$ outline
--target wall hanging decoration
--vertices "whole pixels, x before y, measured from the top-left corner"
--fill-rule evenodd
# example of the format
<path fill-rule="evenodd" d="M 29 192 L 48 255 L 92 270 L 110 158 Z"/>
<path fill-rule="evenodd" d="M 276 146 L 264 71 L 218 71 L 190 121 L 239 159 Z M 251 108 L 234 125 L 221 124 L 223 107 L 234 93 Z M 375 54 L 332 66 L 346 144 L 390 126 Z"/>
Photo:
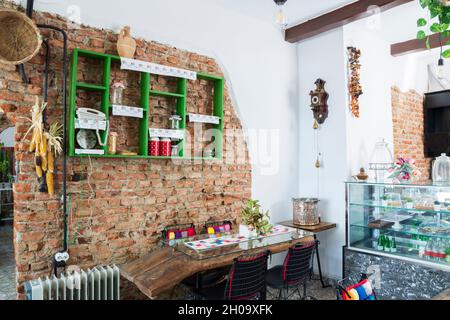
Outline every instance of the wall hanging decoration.
<path fill-rule="evenodd" d="M 360 49 L 353 47 L 348 47 L 349 63 L 350 80 L 349 81 L 350 106 L 352 114 L 357 118 L 361 117 L 360 116 L 360 111 L 359 98 L 363 93 L 362 87 L 360 83 L 360 72 L 361 66 L 360 61 L 361 53 Z"/>
<path fill-rule="evenodd" d="M 125 26 L 121 31 L 118 38 L 117 45 L 117 49 L 119 56 L 123 57 L 124 58 L 133 59 L 136 51 L 136 41 L 131 37 L 130 28 L 129 26 Z"/>
<path fill-rule="evenodd" d="M 31 122 L 31 124 L 22 141 L 32 132 L 32 136 L 28 151 L 35 154 L 35 167 L 36 173 L 41 183 L 39 190 L 41 192 L 47 192 L 51 195 L 54 195 L 54 159 L 63 152 L 62 143 L 62 126 L 57 123 L 51 125 L 50 129 L 47 133 L 44 128 L 43 113 L 48 104 L 45 103 L 39 103 L 39 99 L 37 97 L 35 104 L 32 108 L 32 117 L 26 119 Z"/>
<path fill-rule="evenodd" d="M 0 39 L 3 39 L 0 43 L 0 62 L 5 64 L 14 65 L 22 64 L 32 59 L 36 55 L 37 55 L 41 47 L 42 39 L 39 30 L 33 21 L 24 14 L 18 11 L 10 9 L 0 9 Z"/>
<path fill-rule="evenodd" d="M 311 100 L 311 108 L 313 112 L 314 116 L 315 122 L 314 126 L 317 127 L 317 123 L 322 125 L 328 117 L 328 106 L 327 102 L 330 95 L 326 92 L 324 87 L 327 82 L 321 79 L 317 79 L 315 83 L 316 89 L 310 92 Z"/>
<path fill-rule="evenodd" d="M 320 150 L 319 135 L 321 126 L 325 121 L 328 117 L 328 103 L 329 94 L 325 90 L 325 86 L 326 82 L 325 80 L 318 78 L 315 83 L 316 87 L 315 90 L 310 92 L 311 102 L 310 108 L 313 112 L 314 120 L 313 126 L 314 132 L 314 140 L 315 150 L 317 157 L 315 163 L 315 168 L 318 169 L 317 174 L 317 198 L 319 195 L 319 169 L 323 166 L 322 159 L 322 154 Z"/>

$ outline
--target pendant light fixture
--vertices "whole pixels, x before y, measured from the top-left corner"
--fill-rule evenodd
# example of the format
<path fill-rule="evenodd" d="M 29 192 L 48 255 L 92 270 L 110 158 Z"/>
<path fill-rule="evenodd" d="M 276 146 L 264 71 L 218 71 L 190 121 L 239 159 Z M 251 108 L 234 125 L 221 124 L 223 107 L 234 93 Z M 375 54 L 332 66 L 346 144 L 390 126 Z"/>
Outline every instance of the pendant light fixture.
<path fill-rule="evenodd" d="M 287 0 L 274 0 L 275 4 L 277 5 L 275 19 L 276 24 L 282 29 L 284 29 L 286 28 L 288 24 L 287 22 L 287 18 L 284 12 L 283 7 Z"/>

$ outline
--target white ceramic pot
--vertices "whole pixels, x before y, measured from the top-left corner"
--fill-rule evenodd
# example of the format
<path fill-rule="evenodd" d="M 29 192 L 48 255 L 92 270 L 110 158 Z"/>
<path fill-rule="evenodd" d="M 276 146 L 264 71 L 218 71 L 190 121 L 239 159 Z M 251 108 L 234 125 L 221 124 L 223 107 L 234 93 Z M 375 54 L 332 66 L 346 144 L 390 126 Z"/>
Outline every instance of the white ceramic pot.
<path fill-rule="evenodd" d="M 257 235 L 256 231 L 255 229 L 251 230 L 249 228 L 247 225 L 242 225 L 242 223 L 239 227 L 239 235 L 242 236 L 249 238 L 256 237 Z"/>

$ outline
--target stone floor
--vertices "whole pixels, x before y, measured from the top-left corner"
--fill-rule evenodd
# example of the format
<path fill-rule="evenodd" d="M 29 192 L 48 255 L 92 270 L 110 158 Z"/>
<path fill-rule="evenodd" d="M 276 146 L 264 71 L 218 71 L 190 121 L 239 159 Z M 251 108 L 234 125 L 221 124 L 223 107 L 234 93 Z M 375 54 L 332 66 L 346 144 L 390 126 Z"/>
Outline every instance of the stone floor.
<path fill-rule="evenodd" d="M 323 301 L 324 300 L 336 300 L 335 281 L 329 281 L 330 287 L 326 288 L 322 288 L 321 282 L 317 280 L 310 280 L 307 285 L 307 296 Z M 173 299 L 176 300 L 182 300 L 184 299 L 191 300 L 194 298 L 191 292 L 188 288 L 183 286 L 178 286 L 171 297 L 169 293 L 163 295 L 158 299 L 165 300 Z M 267 300 L 276 300 L 278 297 L 278 291 L 273 290 L 268 287 Z M 289 293 L 289 300 L 301 300 L 297 293 L 293 294 Z"/>
<path fill-rule="evenodd" d="M 15 262 L 14 258 L 13 237 L 13 230 L 11 225 L 0 225 L 0 300 L 13 300 L 16 298 L 15 275 Z"/>

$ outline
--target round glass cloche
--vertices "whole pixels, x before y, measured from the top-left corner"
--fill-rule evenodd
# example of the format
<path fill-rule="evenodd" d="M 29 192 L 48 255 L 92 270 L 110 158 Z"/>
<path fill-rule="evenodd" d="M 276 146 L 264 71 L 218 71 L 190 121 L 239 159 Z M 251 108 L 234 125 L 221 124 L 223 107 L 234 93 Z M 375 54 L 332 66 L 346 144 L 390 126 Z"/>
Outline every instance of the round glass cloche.
<path fill-rule="evenodd" d="M 438 156 L 435 161 L 434 161 L 432 173 L 433 178 L 433 182 L 436 184 L 450 184 L 450 157 L 446 156 L 446 154 L 442 154 L 439 158 Z"/>
<path fill-rule="evenodd" d="M 385 176 L 388 169 L 392 167 L 393 161 L 393 157 L 387 142 L 381 137 L 377 143 L 376 143 L 370 159 L 369 166 L 370 170 L 375 171 L 376 182 L 384 182 Z"/>

